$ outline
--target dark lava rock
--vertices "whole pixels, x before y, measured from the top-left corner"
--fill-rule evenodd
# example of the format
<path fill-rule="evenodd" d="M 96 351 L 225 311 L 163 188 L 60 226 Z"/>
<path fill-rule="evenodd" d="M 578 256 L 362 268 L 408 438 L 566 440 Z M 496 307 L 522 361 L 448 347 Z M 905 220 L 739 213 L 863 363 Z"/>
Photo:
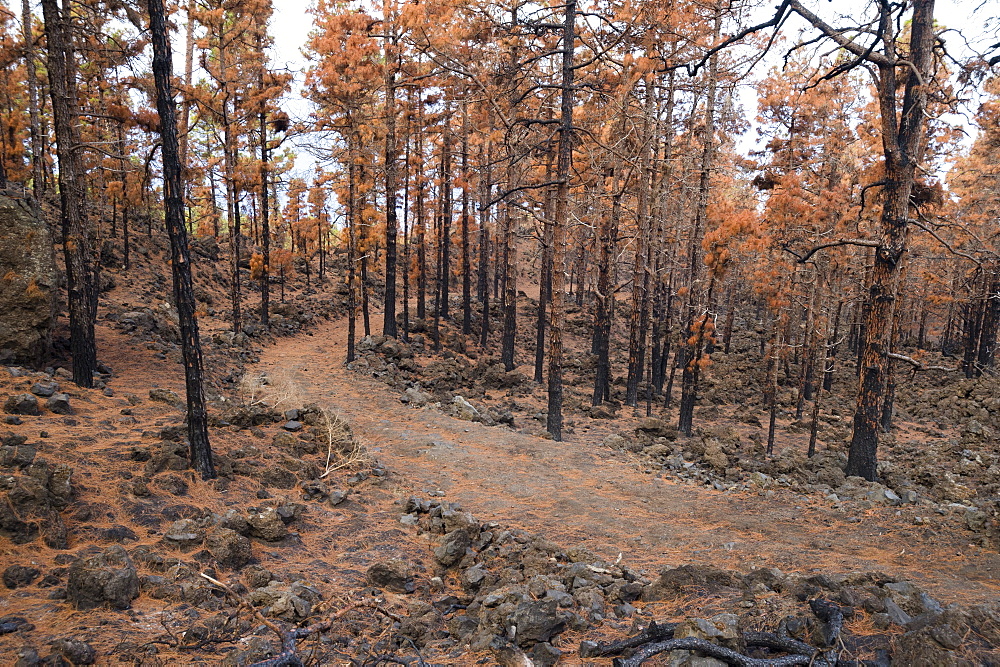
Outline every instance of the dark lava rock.
<path fill-rule="evenodd" d="M 40 412 L 37 398 L 31 394 L 19 394 L 8 397 L 4 404 L 4 411 L 11 414 L 21 415 L 38 416 Z"/>
<path fill-rule="evenodd" d="M 216 528 L 210 532 L 205 539 L 204 545 L 212 555 L 219 566 L 237 570 L 241 569 L 253 560 L 251 541 L 234 530 L 226 528 Z"/>
<path fill-rule="evenodd" d="M 53 650 L 59 653 L 73 665 L 89 665 L 96 663 L 96 651 L 87 643 L 81 640 L 70 638 L 71 639 L 60 638 L 51 643 Z"/>
<path fill-rule="evenodd" d="M 603 405 L 599 406 L 596 406 L 591 409 L 588 416 L 593 419 L 613 419 L 617 416 L 614 411 Z"/>
<path fill-rule="evenodd" d="M 529 652 L 529 656 L 536 667 L 550 667 L 554 666 L 562 655 L 563 652 L 546 642 L 542 642 L 535 645 Z"/>
<path fill-rule="evenodd" d="M 694 587 L 711 592 L 715 592 L 726 588 L 735 589 L 741 586 L 740 578 L 732 572 L 709 566 L 683 565 L 677 568 L 668 568 L 661 571 L 658 579 L 644 589 L 642 599 L 646 601 L 653 601 L 658 600 L 665 596 L 682 590 L 689 587 Z"/>
<path fill-rule="evenodd" d="M 173 495 L 179 496 L 187 494 L 189 487 L 186 481 L 178 475 L 173 474 L 155 478 L 155 485 Z"/>
<path fill-rule="evenodd" d="M 251 535 L 266 541 L 280 541 L 289 533 L 279 514 L 275 508 L 267 508 L 262 511 L 250 515 L 248 519 Z"/>
<path fill-rule="evenodd" d="M 435 557 L 440 564 L 449 567 L 459 562 L 465 555 L 466 551 L 471 545 L 472 541 L 466 529 L 457 529 L 447 534 L 441 544 L 433 550 Z"/>
<path fill-rule="evenodd" d="M 510 624 L 516 627 L 516 641 L 521 646 L 527 646 L 540 642 L 546 642 L 565 628 L 566 622 L 564 616 L 558 612 L 558 608 L 556 602 L 552 600 L 535 600 L 519 603 L 512 617 Z"/>
<path fill-rule="evenodd" d="M 125 550 L 119 545 L 113 545 L 98 553 L 78 558 L 69 568 L 67 588 L 67 598 L 78 609 L 91 609 L 106 604 L 115 609 L 128 609 L 131 605 L 131 601 L 139 595 L 139 580 L 134 566 Z"/>
<path fill-rule="evenodd" d="M 29 623 L 25 618 L 17 616 L 10 615 L 8 616 L 0 617 L 0 635 L 7 634 L 21 630 L 28 631 L 34 629 L 33 624 Z"/>
<path fill-rule="evenodd" d="M 367 571 L 367 580 L 374 586 L 398 593 L 412 593 L 415 589 L 412 572 L 409 567 L 404 561 L 393 559 L 374 564 Z"/>
<path fill-rule="evenodd" d="M 34 567 L 18 565 L 11 565 L 5 569 L 2 576 L 4 585 L 9 589 L 15 589 L 22 586 L 30 585 L 40 574 L 40 570 Z"/>
<path fill-rule="evenodd" d="M 659 418 L 648 417 L 641 420 L 635 428 L 636 433 L 643 433 L 654 438 L 663 437 L 669 440 L 676 440 L 678 435 L 678 431 Z"/>
<path fill-rule="evenodd" d="M 46 399 L 46 409 L 56 414 L 67 415 L 72 414 L 72 410 L 68 394 L 64 393 L 57 393 Z"/>
<path fill-rule="evenodd" d="M 26 468 L 27 475 L 17 478 L 5 497 L 0 496 L 0 536 L 5 536 L 17 545 L 31 542 L 41 534 L 46 544 L 52 548 L 67 549 L 66 528 L 59 511 L 68 505 L 72 492 L 70 481 L 72 470 L 63 464 L 51 468 L 45 461 L 37 461 Z"/>
<path fill-rule="evenodd" d="M 191 519 L 181 519 L 174 522 L 168 529 L 164 535 L 164 540 L 183 549 L 192 547 L 202 542 L 204 538 L 204 531 L 200 525 L 195 521 Z"/>
<path fill-rule="evenodd" d="M 30 391 L 34 395 L 45 398 L 50 397 L 58 391 L 59 387 L 58 383 L 52 382 L 36 382 L 31 386 Z"/>
<path fill-rule="evenodd" d="M 281 466 L 269 466 L 259 473 L 258 478 L 261 484 L 265 486 L 280 489 L 293 489 L 298 482 L 298 479 L 294 473 L 287 469 Z"/>
<path fill-rule="evenodd" d="M 159 388 L 154 388 L 149 390 L 149 399 L 153 401 L 165 403 L 172 406 L 177 407 L 183 406 L 185 404 L 176 393 L 170 390 Z"/>
<path fill-rule="evenodd" d="M 138 537 L 134 531 L 127 527 L 122 525 L 115 525 L 101 532 L 102 539 L 107 542 L 121 543 L 127 541 L 137 541 Z"/>
<path fill-rule="evenodd" d="M 0 466 L 23 468 L 31 464 L 34 460 L 37 450 L 33 445 L 20 444 L 16 446 L 0 445 Z"/>

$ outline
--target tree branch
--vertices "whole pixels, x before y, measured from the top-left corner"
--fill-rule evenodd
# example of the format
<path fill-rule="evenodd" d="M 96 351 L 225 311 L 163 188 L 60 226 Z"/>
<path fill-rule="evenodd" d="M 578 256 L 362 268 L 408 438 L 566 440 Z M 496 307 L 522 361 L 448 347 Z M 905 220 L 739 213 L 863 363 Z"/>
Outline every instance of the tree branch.
<path fill-rule="evenodd" d="M 915 370 L 925 371 L 934 370 L 949 372 L 955 372 L 959 369 L 950 367 L 938 366 L 928 366 L 919 361 L 908 356 L 891 352 L 887 355 L 891 359 L 905 362 L 913 366 Z"/>
<path fill-rule="evenodd" d="M 819 245 L 812 248 L 804 255 L 800 255 L 790 249 L 787 245 L 783 245 L 782 249 L 797 258 L 797 263 L 802 264 L 806 263 L 812 256 L 821 250 L 833 247 L 848 245 L 877 248 L 881 246 L 881 242 L 870 239 L 841 239 L 832 242 Z"/>

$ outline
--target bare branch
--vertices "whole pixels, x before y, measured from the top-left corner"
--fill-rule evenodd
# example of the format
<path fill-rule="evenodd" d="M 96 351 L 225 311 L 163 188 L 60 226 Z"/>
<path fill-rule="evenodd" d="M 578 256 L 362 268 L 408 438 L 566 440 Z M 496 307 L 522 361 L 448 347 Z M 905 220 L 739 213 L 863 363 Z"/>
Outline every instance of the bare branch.
<path fill-rule="evenodd" d="M 919 361 L 908 356 L 891 352 L 887 355 L 891 359 L 905 362 L 913 366 L 915 370 L 925 371 L 934 370 L 949 372 L 955 372 L 959 369 L 950 367 L 936 366 L 928 366 Z"/>
<path fill-rule="evenodd" d="M 877 248 L 882 245 L 879 241 L 871 239 L 840 239 L 835 241 L 819 245 L 812 248 L 802 256 L 790 249 L 787 245 L 783 245 L 782 249 L 797 258 L 797 264 L 805 264 L 812 256 L 821 250 L 834 247 L 849 245 L 856 246 Z"/>

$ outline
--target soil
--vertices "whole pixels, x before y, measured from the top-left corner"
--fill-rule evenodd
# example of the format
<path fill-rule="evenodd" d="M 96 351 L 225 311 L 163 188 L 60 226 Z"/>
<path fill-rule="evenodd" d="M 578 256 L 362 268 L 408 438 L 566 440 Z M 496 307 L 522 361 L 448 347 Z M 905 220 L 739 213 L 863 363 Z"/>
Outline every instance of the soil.
<path fill-rule="evenodd" d="M 308 401 L 328 406 L 350 423 L 356 433 L 388 468 L 399 472 L 409 493 L 420 495 L 439 490 L 484 520 L 499 520 L 537 532 L 568 547 L 582 545 L 613 561 L 620 552 L 628 562 L 655 570 L 668 565 L 703 564 L 744 569 L 752 565 L 798 572 L 877 570 L 915 582 L 944 602 L 988 602 L 1000 593 L 1000 554 L 973 544 L 974 536 L 957 525 L 916 526 L 912 517 L 925 513 L 916 508 L 876 507 L 858 513 L 830 508 L 828 501 L 780 489 L 768 493 L 722 492 L 649 473 L 639 458 L 603 446 L 600 431 L 555 442 L 505 429 L 452 418 L 431 407 L 412 408 L 400 402 L 399 395 L 380 382 L 345 369 L 340 360 L 347 339 L 344 321 L 321 324 L 310 336 L 285 340 L 263 352 L 258 369 L 275 375 L 290 374 Z"/>

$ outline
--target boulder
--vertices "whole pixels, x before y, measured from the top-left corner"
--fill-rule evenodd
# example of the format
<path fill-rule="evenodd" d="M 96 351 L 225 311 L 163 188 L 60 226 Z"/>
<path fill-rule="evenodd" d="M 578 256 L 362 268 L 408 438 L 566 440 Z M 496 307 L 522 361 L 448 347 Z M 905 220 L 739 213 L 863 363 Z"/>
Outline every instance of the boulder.
<path fill-rule="evenodd" d="M 170 390 L 161 388 L 154 388 L 149 390 L 149 399 L 156 402 L 160 402 L 177 407 L 181 407 L 185 405 L 178 394 Z"/>
<path fill-rule="evenodd" d="M 412 387 L 408 387 L 403 393 L 400 399 L 402 403 L 410 404 L 416 406 L 422 406 L 431 401 L 433 397 L 430 394 L 419 389 L 419 387 L 414 386 Z"/>
<path fill-rule="evenodd" d="M 19 587 L 30 585 L 39 575 L 40 571 L 36 568 L 28 566 L 18 565 L 11 565 L 4 570 L 2 577 L 4 585 L 9 589 L 15 589 Z"/>
<path fill-rule="evenodd" d="M 366 575 L 368 582 L 374 586 L 398 593 L 412 593 L 415 589 L 412 572 L 406 562 L 397 559 L 393 559 L 376 563 L 369 568 Z"/>
<path fill-rule="evenodd" d="M 90 665 L 96 663 L 96 652 L 89 644 L 81 640 L 73 638 L 61 638 L 52 642 L 52 647 L 55 652 L 59 654 L 72 665 Z"/>
<path fill-rule="evenodd" d="M 671 440 L 676 440 L 678 436 L 677 430 L 669 425 L 664 421 L 660 419 L 651 417 L 643 418 L 636 426 L 635 430 L 637 434 L 642 433 L 654 438 L 662 437 Z"/>
<path fill-rule="evenodd" d="M 557 603 L 552 600 L 533 600 L 519 603 L 509 623 L 516 628 L 516 641 L 522 647 L 529 646 L 538 642 L 547 642 L 556 634 L 562 631 L 566 624 L 564 616 L 558 611 Z"/>
<path fill-rule="evenodd" d="M 24 201 L 0 196 L 0 266 L 4 267 L 0 280 L 0 363 L 38 363 L 50 349 L 52 330 L 55 322 L 58 282 L 53 246 L 46 221 L 35 215 Z"/>
<path fill-rule="evenodd" d="M 250 528 L 251 535 L 267 541 L 279 541 L 287 535 L 288 531 L 278 512 L 275 508 L 270 507 L 249 516 L 248 521 Z"/>
<path fill-rule="evenodd" d="M 4 411 L 10 414 L 36 416 L 40 414 L 39 406 L 37 398 L 31 394 L 19 394 L 10 396 L 4 402 Z"/>
<path fill-rule="evenodd" d="M 457 418 L 468 421 L 474 421 L 481 418 L 479 411 L 468 401 L 460 395 L 455 395 L 452 401 L 453 409 L 453 413 Z"/>
<path fill-rule="evenodd" d="M 30 392 L 37 396 L 45 398 L 49 397 L 59 391 L 59 387 L 58 383 L 52 382 L 36 382 L 31 387 Z"/>
<path fill-rule="evenodd" d="M 689 637 L 701 639 L 733 649 L 739 649 L 739 618 L 734 614 L 720 614 L 707 619 L 701 618 L 690 618 L 685 620 L 675 629 L 674 637 L 679 639 Z"/>
<path fill-rule="evenodd" d="M 164 539 L 168 542 L 182 548 L 182 549 L 192 547 L 202 542 L 204 538 L 204 532 L 197 522 L 191 519 L 180 519 L 173 523 L 164 535 Z"/>
<path fill-rule="evenodd" d="M 64 393 L 55 393 L 46 400 L 46 409 L 55 414 L 66 415 L 72 414 L 72 410 L 68 394 Z"/>
<path fill-rule="evenodd" d="M 203 542 L 205 546 L 215 559 L 219 566 L 237 570 L 241 569 L 252 561 L 253 557 L 252 548 L 250 540 L 231 529 L 225 528 L 216 528 L 209 533 Z"/>
<path fill-rule="evenodd" d="M 466 528 L 461 528 L 448 533 L 445 537 L 442 543 L 434 549 L 434 555 L 438 562 L 445 567 L 449 567 L 459 562 L 465 555 L 466 551 L 471 545 L 472 540 Z"/>
<path fill-rule="evenodd" d="M 119 545 L 113 545 L 97 553 L 79 558 L 69 567 L 67 585 L 67 599 L 78 609 L 85 610 L 107 605 L 114 609 L 128 609 L 131 605 L 131 601 L 139 596 L 139 579 L 135 568 L 124 548 Z"/>

